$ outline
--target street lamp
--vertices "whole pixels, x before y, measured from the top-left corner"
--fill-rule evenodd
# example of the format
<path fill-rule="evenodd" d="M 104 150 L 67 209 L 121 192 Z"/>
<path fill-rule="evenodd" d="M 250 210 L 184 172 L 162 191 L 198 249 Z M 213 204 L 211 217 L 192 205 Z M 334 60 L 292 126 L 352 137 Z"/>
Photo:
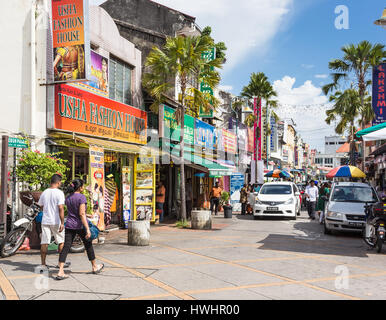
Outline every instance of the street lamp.
<path fill-rule="evenodd" d="M 383 11 L 382 17 L 374 22 L 374 24 L 381 26 L 385 29 L 386 29 L 386 7 Z"/>

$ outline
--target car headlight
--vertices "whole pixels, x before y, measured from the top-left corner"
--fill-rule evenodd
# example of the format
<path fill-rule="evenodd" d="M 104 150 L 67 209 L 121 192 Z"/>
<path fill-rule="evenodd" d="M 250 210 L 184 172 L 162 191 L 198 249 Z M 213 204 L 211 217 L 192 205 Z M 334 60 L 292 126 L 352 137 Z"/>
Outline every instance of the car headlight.
<path fill-rule="evenodd" d="M 263 204 L 259 199 L 257 195 L 255 198 L 255 204 L 262 205 Z"/>
<path fill-rule="evenodd" d="M 286 205 L 293 204 L 294 203 L 294 199 L 292 198 L 291 198 L 284 203 Z"/>
<path fill-rule="evenodd" d="M 328 211 L 327 214 L 327 216 L 332 218 L 343 219 L 343 217 L 342 213 L 330 211 Z"/>

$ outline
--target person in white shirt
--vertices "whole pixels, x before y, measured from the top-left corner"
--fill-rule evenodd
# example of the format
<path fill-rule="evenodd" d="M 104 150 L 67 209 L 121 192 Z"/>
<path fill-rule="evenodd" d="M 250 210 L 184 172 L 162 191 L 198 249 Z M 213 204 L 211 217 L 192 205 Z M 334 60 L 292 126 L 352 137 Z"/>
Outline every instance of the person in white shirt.
<path fill-rule="evenodd" d="M 315 182 L 312 180 L 306 189 L 306 197 L 308 200 L 308 214 L 310 219 L 314 220 L 315 218 L 315 211 L 316 205 L 318 198 L 318 189 L 315 185 Z"/>
<path fill-rule="evenodd" d="M 51 186 L 41 194 L 38 204 L 43 209 L 43 215 L 41 225 L 42 225 L 41 244 L 41 266 L 47 268 L 46 261 L 46 257 L 48 249 L 48 246 L 51 242 L 52 234 L 55 238 L 60 253 L 64 244 L 64 213 L 65 195 L 60 189 L 62 177 L 58 174 L 54 174 L 51 179 Z"/>

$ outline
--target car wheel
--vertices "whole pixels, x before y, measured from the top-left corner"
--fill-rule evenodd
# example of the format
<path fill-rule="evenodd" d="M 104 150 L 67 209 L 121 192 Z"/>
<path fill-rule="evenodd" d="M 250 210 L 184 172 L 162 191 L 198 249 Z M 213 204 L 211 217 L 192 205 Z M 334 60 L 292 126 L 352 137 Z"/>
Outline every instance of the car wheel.
<path fill-rule="evenodd" d="M 330 235 L 331 233 L 332 235 L 332 231 L 326 226 L 326 223 L 322 224 L 324 225 L 324 234 Z"/>
<path fill-rule="evenodd" d="M 290 218 L 290 220 L 297 220 L 297 215 L 295 215 L 295 216 Z"/>

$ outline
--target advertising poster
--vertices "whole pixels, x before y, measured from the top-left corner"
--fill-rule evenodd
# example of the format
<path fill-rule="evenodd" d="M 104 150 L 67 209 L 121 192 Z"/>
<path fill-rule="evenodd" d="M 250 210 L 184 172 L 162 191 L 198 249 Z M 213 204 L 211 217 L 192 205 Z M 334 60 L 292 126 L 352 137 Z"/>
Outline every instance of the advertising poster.
<path fill-rule="evenodd" d="M 240 194 L 240 192 L 244 184 L 244 175 L 242 174 L 232 174 L 230 178 L 230 194 L 231 198 L 230 198 L 232 206 L 234 211 L 241 211 Z"/>
<path fill-rule="evenodd" d="M 248 141 L 248 145 L 247 150 L 248 152 L 253 153 L 254 151 L 254 132 L 251 128 L 247 128 Z"/>
<path fill-rule="evenodd" d="M 89 150 L 90 157 L 91 179 L 91 192 L 92 196 L 93 216 L 91 220 L 98 228 L 101 232 L 105 229 L 104 216 L 104 193 L 105 189 L 104 178 L 104 149 L 100 147 L 90 145 Z"/>
<path fill-rule="evenodd" d="M 141 110 L 77 88 L 66 84 L 56 84 L 54 96 L 55 97 L 53 119 L 53 129 L 61 130 L 123 141 L 142 145 L 147 143 L 147 113 Z"/>
<path fill-rule="evenodd" d="M 59 82 L 79 80 L 86 80 L 88 75 L 89 52 L 88 29 L 88 2 L 81 0 L 51 0 L 51 21 L 53 48 L 53 60 L 54 82 Z"/>
<path fill-rule="evenodd" d="M 200 120 L 196 119 L 195 120 L 195 127 L 194 144 L 198 146 L 204 147 L 208 149 L 214 149 L 214 132 L 215 128 L 212 126 Z"/>
<path fill-rule="evenodd" d="M 131 171 L 129 167 L 123 167 L 122 170 L 122 186 L 123 208 L 123 219 L 124 225 L 127 230 L 128 227 L 128 223 L 131 219 L 131 182 L 130 184 L 131 178 Z"/>
<path fill-rule="evenodd" d="M 89 77 L 90 81 L 82 82 L 77 83 L 72 85 L 80 88 L 105 97 L 108 98 L 109 96 L 109 89 L 108 74 L 109 70 L 108 63 L 108 59 L 105 57 L 91 50 L 90 54 L 90 58 L 91 72 Z"/>
<path fill-rule="evenodd" d="M 134 163 L 134 204 L 135 202 L 134 211 L 134 215 L 133 220 L 146 220 L 155 221 L 155 159 L 153 158 L 136 156 Z"/>
<path fill-rule="evenodd" d="M 237 132 L 238 136 L 237 134 L 239 149 L 240 150 L 247 151 L 247 140 L 248 133 L 247 126 L 244 124 L 240 123 Z"/>
<path fill-rule="evenodd" d="M 386 82 L 385 78 L 386 72 L 386 63 L 383 63 L 373 68 L 372 96 L 372 104 L 375 115 L 375 119 L 373 121 L 373 126 L 380 124 L 386 121 L 386 87 L 385 82 Z"/>
<path fill-rule="evenodd" d="M 235 134 L 227 130 L 223 129 L 222 130 L 222 137 L 223 141 L 224 151 L 228 153 L 235 154 L 237 153 L 237 139 Z"/>

